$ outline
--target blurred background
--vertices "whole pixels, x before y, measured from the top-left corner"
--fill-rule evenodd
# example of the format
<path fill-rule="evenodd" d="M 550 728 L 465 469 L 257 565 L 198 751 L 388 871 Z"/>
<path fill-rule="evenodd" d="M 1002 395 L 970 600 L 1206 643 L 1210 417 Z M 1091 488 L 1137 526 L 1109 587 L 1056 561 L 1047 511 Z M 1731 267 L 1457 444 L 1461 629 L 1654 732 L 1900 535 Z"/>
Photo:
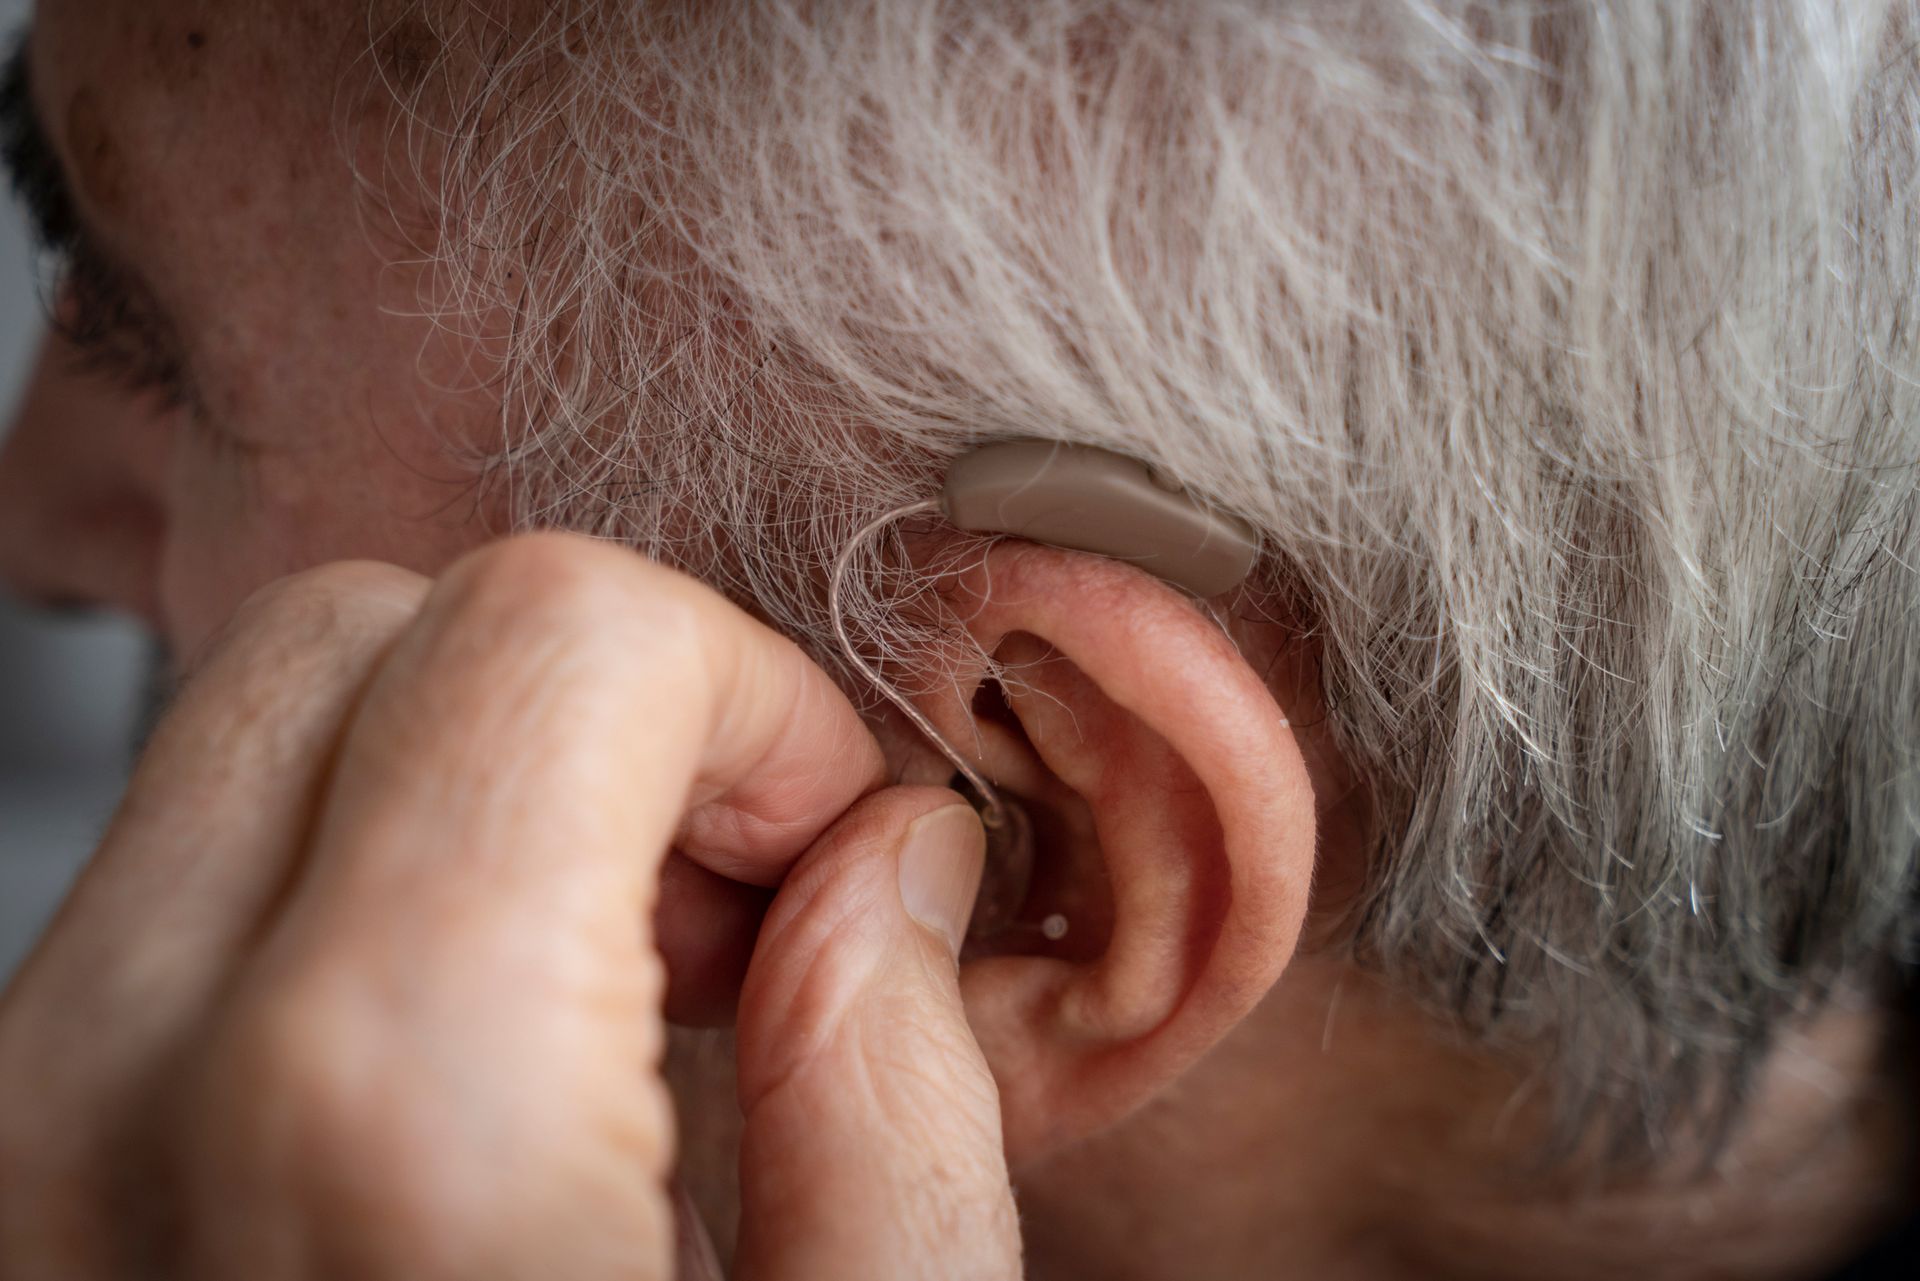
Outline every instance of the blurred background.
<path fill-rule="evenodd" d="M 0 984 L 14 970 L 101 833 L 126 776 L 143 685 L 144 641 L 137 627 L 109 618 L 49 618 L 31 613 L 0 594 Z M 30 240 L 22 214 L 9 198 L 0 209 L 0 400 L 5 407 L 0 433 L 2 443 L 32 360 L 43 321 Z M 27 0 L 0 0 L 0 29 L 11 35 L 25 19 Z"/>

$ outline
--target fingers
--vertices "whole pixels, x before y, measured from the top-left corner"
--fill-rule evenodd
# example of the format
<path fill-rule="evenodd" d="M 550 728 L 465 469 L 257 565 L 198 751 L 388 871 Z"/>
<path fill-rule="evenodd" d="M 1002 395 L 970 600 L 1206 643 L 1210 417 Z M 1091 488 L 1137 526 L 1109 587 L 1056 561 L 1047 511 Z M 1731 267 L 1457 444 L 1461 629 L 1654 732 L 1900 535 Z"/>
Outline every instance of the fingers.
<path fill-rule="evenodd" d="M 658 1274 L 671 1250 L 671 1210 L 664 1193 L 672 1120 L 655 1071 L 661 1049 L 662 967 L 649 938 L 655 888 L 670 841 L 700 866 L 770 883 L 879 773 L 878 749 L 845 699 L 796 648 L 702 587 L 610 545 L 550 535 L 497 545 L 448 571 L 370 686 L 342 747 L 308 867 L 238 1001 L 233 1042 L 201 1093 L 219 1123 L 206 1126 L 204 1204 L 235 1226 L 202 1248 L 207 1269 L 254 1256 L 263 1240 L 292 1240 L 329 1250 L 339 1224 L 387 1225 L 340 1265 L 356 1276 L 416 1275 L 420 1240 L 455 1251 L 446 1269 L 577 1276 Z M 326 1196 L 254 1199 L 250 1193 L 329 1172 Z M 701 802 L 707 817 L 680 829 L 689 804 Z"/>
<path fill-rule="evenodd" d="M 723 936 L 752 934 L 767 892 L 828 825 L 880 779 L 880 753 L 849 703 L 796 649 L 702 587 L 607 545 L 541 536 L 474 555 L 432 586 L 388 567 L 334 567 L 263 595 L 214 650 L 155 739 L 97 863 L 9 1003 L 0 1063 L 8 1098 L 34 1097 L 33 1073 L 56 1077 L 60 993 L 106 1027 L 84 1048 L 72 1012 L 64 1018 L 96 1094 L 156 1128 L 138 1151 L 164 1155 L 175 1192 L 164 1253 L 207 1275 L 664 1275 L 673 1265 L 673 1209 L 663 1190 L 672 1126 L 658 1076 L 662 971 L 649 937 L 657 880 L 682 903 L 659 927 L 663 943 L 690 956 L 694 1005 L 731 986 L 744 961 Z M 884 1187 L 897 1229 L 936 1204 L 969 1225 L 969 1244 L 940 1264 L 1017 1260 L 991 1084 L 961 1020 L 946 941 L 905 914 L 964 916 L 978 872 L 978 829 L 969 813 L 922 826 L 907 856 L 894 847 L 913 816 L 952 797 L 899 792 L 835 830 L 796 887 L 760 987 L 773 992 L 801 954 L 914 963 L 919 978 L 870 972 L 857 984 L 803 984 L 775 1036 L 804 1038 L 785 1084 L 760 1089 L 757 1189 L 780 1225 L 825 1225 L 818 1188 L 787 1197 L 796 1114 L 863 1046 L 840 1035 L 870 1016 L 808 1023 L 809 996 L 923 1017 L 898 1057 L 862 1069 L 896 1087 L 833 1111 L 827 1187 Z M 823 1275 L 871 1271 L 876 1248 L 890 1276 L 927 1271 L 892 1235 L 874 1229 L 782 1255 Z M 847 892 L 885 882 L 893 903 L 831 945 L 803 926 L 829 908 L 854 923 Z M 181 1042 L 171 1065 L 121 1070 L 116 1094 L 104 1045 L 142 1040 L 146 1060 Z M 85 1260 L 86 1224 L 53 1224 L 68 1261 Z M 96 1234 L 125 1248 L 138 1236 L 119 1223 Z M 114 1202 L 88 1193 L 69 1200 L 112 1215 Z M 944 1150 L 903 1141 L 904 1119 Z M 8 1196 L 8 1214 L 46 1200 Z"/>
<path fill-rule="evenodd" d="M 237 937 L 256 929 L 267 901 L 280 886 L 315 806 L 328 759 L 359 691 L 426 595 L 427 580 L 393 566 L 352 561 L 284 579 L 250 598 L 209 651 L 149 743 L 106 836 L 25 972 L 30 988 L 43 970 L 71 968 L 94 980 L 111 971 L 136 974 L 146 998 L 190 979 L 199 984 L 223 964 Z"/>
<path fill-rule="evenodd" d="M 700 865 L 736 880 L 772 885 L 827 824 L 881 777 L 879 749 L 844 696 L 797 648 L 699 584 L 616 547 L 567 536 L 545 535 L 501 544 L 467 559 L 443 577 L 371 691 L 347 742 L 318 839 L 329 892 L 369 891 L 367 907 L 421 901 L 393 889 L 464 894 L 508 888 L 549 895 L 562 885 L 624 894 L 623 911 L 650 899 L 660 858 L 691 804 L 677 848 Z"/>
<path fill-rule="evenodd" d="M 864 801 L 828 833 L 782 886 L 763 927 L 742 994 L 738 1027 L 739 1081 L 745 1124 L 741 1162 L 743 1210 L 738 1275 L 751 1281 L 798 1281 L 855 1276 L 1009 1279 L 1020 1276 L 1019 1234 L 1003 1152 L 997 1094 L 960 1004 L 955 957 L 979 880 L 986 841 L 978 820 L 951 792 L 898 787 Z"/>
<path fill-rule="evenodd" d="M 201 1026 L 237 952 L 254 936 L 295 860 L 333 748 L 360 689 L 426 593 L 426 580 L 387 565 L 338 564 L 287 579 L 251 598 L 212 648 L 149 744 L 105 840 L 39 946 L 0 1004 L 0 1098 L 10 1101 L 0 1139 L 8 1185 L 0 1188 L 0 1231 L 26 1267 L 30 1238 L 68 1234 L 69 1275 L 86 1275 L 76 1260 L 108 1239 L 127 1239 L 155 1200 L 126 1129 L 160 1124 L 137 1085 Z M 102 1171 L 129 1171 L 122 1187 L 116 1174 L 101 1188 Z"/>
<path fill-rule="evenodd" d="M 689 861 L 667 884 L 681 898 L 661 940 L 689 949 L 689 976 L 740 969 L 763 903 L 695 871 L 771 885 L 828 823 L 880 779 L 880 750 L 847 700 L 797 648 L 694 581 L 652 565 L 624 549 L 573 537 L 542 536 L 496 545 L 447 572 L 371 688 L 344 746 L 315 839 L 316 853 L 289 915 L 288 928 L 316 941 L 385 938 L 404 954 L 405 968 L 425 979 L 430 954 L 475 987 L 491 980 L 470 962 L 540 929 L 599 944 L 593 958 L 646 952 L 649 909 L 670 839 Z"/>

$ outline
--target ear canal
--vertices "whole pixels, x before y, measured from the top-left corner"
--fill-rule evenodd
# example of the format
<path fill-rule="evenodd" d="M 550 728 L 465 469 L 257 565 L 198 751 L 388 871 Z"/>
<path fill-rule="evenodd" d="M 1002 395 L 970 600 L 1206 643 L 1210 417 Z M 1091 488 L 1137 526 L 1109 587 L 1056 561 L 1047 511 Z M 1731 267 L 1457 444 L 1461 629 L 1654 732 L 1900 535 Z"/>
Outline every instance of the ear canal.
<path fill-rule="evenodd" d="M 1060 956 L 1063 945 L 1081 949 L 1098 941 L 1097 921 L 1060 897 L 1061 863 L 1070 844 L 1085 841 L 1091 825 L 1077 794 L 1053 777 L 1035 751 L 1002 681 L 988 674 L 971 692 L 961 687 L 938 717 L 960 741 L 973 740 L 984 771 L 993 779 L 1006 817 L 998 827 L 989 827 L 986 866 L 961 960 L 1042 950 Z M 1007 636 L 995 656 L 1016 666 L 1033 662 L 1051 651 L 1028 635 Z M 983 803 L 964 777 L 955 773 L 945 783 L 979 809 Z M 971 726 L 955 721 L 954 715 L 963 704 L 970 710 Z"/>

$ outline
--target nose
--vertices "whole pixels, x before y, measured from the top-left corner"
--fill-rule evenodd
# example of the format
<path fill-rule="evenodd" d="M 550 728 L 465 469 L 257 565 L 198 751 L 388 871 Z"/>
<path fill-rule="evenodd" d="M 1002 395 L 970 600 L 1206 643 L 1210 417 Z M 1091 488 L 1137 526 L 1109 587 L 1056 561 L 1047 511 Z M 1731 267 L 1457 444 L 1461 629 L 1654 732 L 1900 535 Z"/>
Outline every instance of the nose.
<path fill-rule="evenodd" d="M 55 335 L 43 343 L 34 372 L 11 429 L 0 444 L 0 585 L 32 602 L 50 606 L 107 605 L 154 623 L 158 613 L 157 583 L 164 538 L 168 425 L 148 407 L 78 368 L 71 347 Z"/>

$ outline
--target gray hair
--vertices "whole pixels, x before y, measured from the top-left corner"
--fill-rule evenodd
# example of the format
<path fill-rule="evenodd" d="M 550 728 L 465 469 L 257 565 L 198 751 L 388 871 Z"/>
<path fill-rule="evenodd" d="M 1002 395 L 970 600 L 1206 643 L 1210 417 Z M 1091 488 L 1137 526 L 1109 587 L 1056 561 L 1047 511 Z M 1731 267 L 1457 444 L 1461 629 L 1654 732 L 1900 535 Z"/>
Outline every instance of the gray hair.
<path fill-rule="evenodd" d="M 1332 736 L 1371 794 L 1373 881 L 1351 935 L 1359 960 L 1493 1042 L 1545 1047 L 1571 1131 L 1600 1118 L 1631 1146 L 1685 1117 L 1728 1112 L 1777 1031 L 1844 982 L 1871 982 L 1912 944 L 1920 814 L 1916 466 L 1920 443 L 1915 194 L 1920 80 L 1911 0 L 1204 1 L 896 0 L 661 5 L 573 1 L 500 18 L 482 7 L 427 5 L 374 25 L 407 191 L 424 189 L 429 233 L 412 235 L 430 313 L 496 342 L 503 440 L 486 462 L 518 525 L 565 525 L 625 541 L 709 577 L 827 655 L 822 570 L 857 525 L 929 490 L 947 458 L 983 439 L 1038 435 L 1137 455 L 1264 531 L 1263 591 L 1311 625 Z M 880 589 L 861 615 L 873 635 L 910 647 L 919 621 Z"/>

